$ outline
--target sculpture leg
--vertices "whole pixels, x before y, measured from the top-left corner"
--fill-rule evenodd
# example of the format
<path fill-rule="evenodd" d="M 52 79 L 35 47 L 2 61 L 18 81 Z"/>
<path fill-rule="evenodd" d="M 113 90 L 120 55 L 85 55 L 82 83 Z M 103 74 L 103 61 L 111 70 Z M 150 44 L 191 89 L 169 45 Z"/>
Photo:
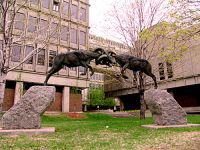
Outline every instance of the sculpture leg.
<path fill-rule="evenodd" d="M 94 72 L 92 68 L 89 64 L 82 62 L 81 63 L 81 64 L 84 68 L 85 66 L 85 69 L 83 73 L 80 75 L 86 75 L 88 68 L 89 68 L 91 72 L 90 76 L 91 76 L 95 73 Z"/>
<path fill-rule="evenodd" d="M 153 79 L 154 83 L 154 87 L 156 90 L 158 86 L 157 85 L 156 77 L 153 73 L 149 72 L 151 73 L 146 73 L 145 71 L 145 74 L 149 76 Z"/>
<path fill-rule="evenodd" d="M 152 78 L 154 82 L 154 87 L 156 90 L 158 86 L 157 85 L 156 77 L 152 72 L 152 68 L 150 64 L 151 63 L 148 63 L 144 71 L 144 73 Z"/>
<path fill-rule="evenodd" d="M 88 67 L 89 68 L 91 72 L 90 76 L 91 76 L 95 73 L 94 72 L 91 66 L 89 64 Z"/>
<path fill-rule="evenodd" d="M 125 79 L 129 79 L 128 78 L 125 74 L 125 70 L 127 69 L 128 65 L 128 63 L 124 65 L 121 70 L 122 77 Z"/>
<path fill-rule="evenodd" d="M 62 65 L 58 66 L 53 66 L 48 72 L 46 78 L 44 82 L 44 86 L 45 84 L 46 86 L 49 79 L 51 76 L 52 75 L 57 72 L 62 68 Z"/>

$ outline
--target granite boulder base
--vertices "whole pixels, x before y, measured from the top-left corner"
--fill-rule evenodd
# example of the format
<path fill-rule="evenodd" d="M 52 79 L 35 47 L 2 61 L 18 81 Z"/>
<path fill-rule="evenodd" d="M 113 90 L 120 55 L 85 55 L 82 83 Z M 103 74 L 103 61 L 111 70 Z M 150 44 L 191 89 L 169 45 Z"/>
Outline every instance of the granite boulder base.
<path fill-rule="evenodd" d="M 183 125 L 187 124 L 187 117 L 186 119 L 187 114 L 186 113 L 183 109 L 177 102 L 170 93 L 169 93 L 165 90 L 152 89 L 144 92 L 144 98 L 147 105 L 151 112 L 154 119 L 154 123 L 157 125 L 163 125 L 161 126 L 170 125 Z"/>
<path fill-rule="evenodd" d="M 2 129 L 37 129 L 41 128 L 41 120 L 40 116 L 45 112 L 55 99 L 55 87 L 51 86 L 33 86 L 28 90 L 16 104 L 3 115 L 2 120 Z"/>

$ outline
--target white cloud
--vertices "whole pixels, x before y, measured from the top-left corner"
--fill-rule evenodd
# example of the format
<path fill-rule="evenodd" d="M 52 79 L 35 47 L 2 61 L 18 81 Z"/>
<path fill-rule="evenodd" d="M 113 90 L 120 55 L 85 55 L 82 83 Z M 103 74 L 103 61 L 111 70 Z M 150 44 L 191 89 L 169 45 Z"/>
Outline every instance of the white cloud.
<path fill-rule="evenodd" d="M 106 21 L 109 17 L 108 13 L 112 8 L 113 5 L 112 4 L 117 0 L 90 0 L 90 15 L 89 13 L 90 19 L 90 33 L 99 36 L 113 40 L 118 41 L 120 41 L 117 38 L 111 35 L 106 27 L 108 22 Z"/>

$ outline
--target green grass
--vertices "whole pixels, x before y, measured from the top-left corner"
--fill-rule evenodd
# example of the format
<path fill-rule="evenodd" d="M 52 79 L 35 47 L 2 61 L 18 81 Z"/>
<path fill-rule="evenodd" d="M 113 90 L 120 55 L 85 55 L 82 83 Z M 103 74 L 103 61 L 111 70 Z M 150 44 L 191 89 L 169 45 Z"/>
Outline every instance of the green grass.
<path fill-rule="evenodd" d="M 108 150 L 113 149 L 117 150 L 126 149 L 138 149 L 151 143 L 153 144 L 157 142 L 156 139 L 161 139 L 166 136 L 172 134 L 195 131 L 200 131 L 199 127 L 188 128 L 160 129 L 146 129 L 141 127 L 142 124 L 152 124 L 153 122 L 152 118 L 146 118 L 145 120 L 141 120 L 137 118 L 113 118 L 110 116 L 102 114 L 97 114 L 87 113 L 87 118 L 83 119 L 68 119 L 65 115 L 55 116 L 42 116 L 42 126 L 47 127 L 56 127 L 56 132 L 52 134 L 45 135 L 29 136 L 24 135 L 15 137 L 9 136 L 0 136 L 0 149 L 4 150 L 11 149 L 25 149 L 60 150 L 97 150 Z M 188 116 L 188 122 L 200 124 L 200 116 L 196 115 Z"/>

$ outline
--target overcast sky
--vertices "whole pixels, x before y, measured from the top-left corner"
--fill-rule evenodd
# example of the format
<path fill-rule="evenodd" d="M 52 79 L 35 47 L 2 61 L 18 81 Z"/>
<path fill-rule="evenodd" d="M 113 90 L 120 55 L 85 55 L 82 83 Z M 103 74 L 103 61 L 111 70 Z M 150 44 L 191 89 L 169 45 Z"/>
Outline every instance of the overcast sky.
<path fill-rule="evenodd" d="M 106 28 L 106 23 L 105 21 L 108 17 L 107 13 L 112 7 L 112 3 L 116 2 L 114 1 L 116 0 L 90 0 L 90 15 L 89 13 L 90 19 L 90 33 L 93 34 L 106 38 L 110 39 L 115 40 L 115 38 L 111 36 L 109 36 L 109 34 Z"/>

